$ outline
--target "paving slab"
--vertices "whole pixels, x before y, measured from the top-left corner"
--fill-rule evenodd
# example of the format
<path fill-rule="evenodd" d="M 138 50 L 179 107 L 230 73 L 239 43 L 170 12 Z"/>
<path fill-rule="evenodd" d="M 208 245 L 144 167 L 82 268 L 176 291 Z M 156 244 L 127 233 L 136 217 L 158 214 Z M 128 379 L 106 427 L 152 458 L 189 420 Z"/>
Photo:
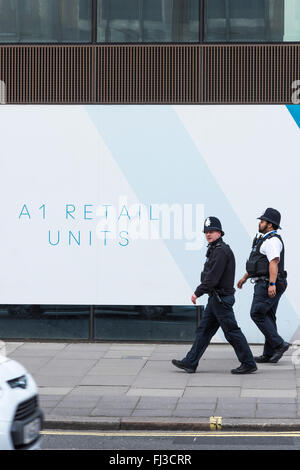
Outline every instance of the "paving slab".
<path fill-rule="evenodd" d="M 204 397 L 192 396 L 188 397 L 184 396 L 180 398 L 179 397 L 178 404 L 189 404 L 194 405 L 198 403 L 205 405 L 206 404 L 216 404 L 219 398 L 215 397 L 208 396 Z"/>
<path fill-rule="evenodd" d="M 255 418 L 256 414 L 256 407 L 254 406 L 243 406 L 241 407 L 228 408 L 224 407 L 218 407 L 215 411 L 215 415 L 218 416 L 222 416 L 222 418 Z"/>
<path fill-rule="evenodd" d="M 48 401 L 42 402 L 40 400 L 40 406 L 42 409 L 44 413 L 44 415 L 48 411 L 53 409 L 56 408 L 59 403 L 59 401 L 57 402 L 52 401 Z"/>
<path fill-rule="evenodd" d="M 118 344 L 120 343 L 112 343 L 110 346 L 110 350 L 120 350 L 120 351 L 124 350 L 129 351 L 127 350 L 134 351 L 138 351 L 142 350 L 153 351 L 158 346 L 154 345 L 151 345 L 143 343 L 139 344 L 137 344 L 131 343 L 133 344 L 124 343 Z"/>
<path fill-rule="evenodd" d="M 99 351 L 99 352 L 108 350 L 111 346 L 111 344 L 109 343 L 71 343 L 67 345 L 65 349 L 67 351 L 74 351 L 91 352 L 95 352 Z"/>
<path fill-rule="evenodd" d="M 296 382 L 295 378 L 291 378 L 288 380 L 283 378 L 279 379 L 273 378 L 275 379 L 268 379 L 260 378 L 259 383 L 259 388 L 262 389 L 269 389 L 273 390 L 280 389 L 285 389 L 296 388 Z M 251 380 L 251 378 L 244 380 L 242 385 L 244 389 L 257 389 L 258 384 L 256 380 Z"/>
<path fill-rule="evenodd" d="M 47 342 L 39 343 L 41 342 L 23 342 L 23 343 L 19 349 L 23 351 L 29 350 L 29 351 L 33 350 L 38 351 L 47 351 L 45 350 L 59 351 L 65 349 L 67 345 L 67 343 Z"/>
<path fill-rule="evenodd" d="M 169 409 L 175 409 L 176 405 L 178 402 L 178 398 L 176 397 L 165 397 L 146 396 L 142 397 L 141 397 L 137 404 L 137 409 L 149 409 L 147 410 L 160 408 Z"/>
<path fill-rule="evenodd" d="M 291 379 L 295 377 L 295 370 L 293 369 L 267 368 L 263 370 L 260 368 L 258 368 L 258 371 L 250 375 L 246 375 L 242 377 L 246 380 L 251 377 L 251 378 L 256 377 L 267 379 Z"/>
<path fill-rule="evenodd" d="M 60 351 L 55 355 L 55 359 L 58 360 L 70 359 L 77 360 L 98 360 L 105 356 L 106 352 L 106 348 L 105 350 L 79 350 L 81 349 L 70 350 L 66 348 L 62 351 Z"/>
<path fill-rule="evenodd" d="M 236 398 L 221 396 L 223 397 L 219 397 L 217 401 L 218 405 L 226 406 L 235 405 L 240 406 L 250 404 L 255 404 L 257 401 L 256 397 L 234 397 Z"/>
<path fill-rule="evenodd" d="M 63 399 L 59 400 L 57 404 L 56 405 L 57 408 L 76 408 L 74 407 L 81 408 L 95 408 L 98 404 L 101 398 L 102 397 L 94 396 L 95 397 L 88 396 L 90 397 L 83 396 L 85 397 L 75 396 L 77 397 L 67 395 Z M 46 401 L 46 403 L 52 404 L 51 403 L 51 402 Z"/>
<path fill-rule="evenodd" d="M 52 415 L 66 417 L 81 416 L 83 417 L 90 416 L 93 410 L 93 407 L 88 407 L 84 408 L 74 406 L 76 407 L 69 407 L 71 408 L 65 407 L 56 407 L 52 409 L 49 413 L 50 417 Z"/>
<path fill-rule="evenodd" d="M 89 370 L 88 374 L 91 375 L 137 375 L 144 366 L 145 364 L 145 360 L 139 360 L 121 359 L 123 360 L 115 359 L 101 359 L 97 364 Z"/>
<path fill-rule="evenodd" d="M 103 408 L 96 408 L 91 411 L 90 415 L 95 417 L 99 416 L 100 417 L 128 417 L 132 415 L 133 411 L 133 409 L 121 408 L 109 408 L 111 409 Z"/>
<path fill-rule="evenodd" d="M 185 355 L 186 354 L 182 354 L 166 353 L 155 352 L 150 356 L 149 357 L 150 360 L 159 362 L 162 361 L 166 361 L 168 364 L 168 368 L 173 367 L 172 362 L 173 359 L 181 360 Z"/>
<path fill-rule="evenodd" d="M 121 350 L 109 350 L 104 353 L 103 356 L 106 359 L 114 358 L 123 359 L 147 359 L 150 357 L 152 357 L 150 352 L 148 351 L 139 351 L 137 352 L 129 350 L 119 351 Z"/>
<path fill-rule="evenodd" d="M 121 395 L 117 397 L 112 397 L 104 395 L 104 396 L 100 397 L 97 408 L 98 407 L 107 407 L 128 408 L 135 408 L 137 405 L 140 399 L 140 397 L 129 396 L 125 395 Z"/>
<path fill-rule="evenodd" d="M 169 369 L 165 370 L 164 368 L 158 368 L 156 371 L 154 367 L 148 368 L 146 368 L 146 366 L 140 370 L 136 378 L 152 378 L 154 381 L 156 378 L 160 378 L 167 377 L 172 379 L 173 378 L 180 378 L 184 377 L 188 380 L 187 374 L 185 371 L 178 369 L 172 368 L 174 369 Z"/>
<path fill-rule="evenodd" d="M 193 410 L 192 416 L 195 418 L 206 418 L 207 420 L 212 416 L 214 415 L 214 409 L 206 409 L 208 410 L 202 409 L 196 409 L 198 410 Z M 173 412 L 172 417 L 185 418 L 189 418 L 191 417 L 191 413 L 186 409 L 177 409 Z"/>
<path fill-rule="evenodd" d="M 125 385 L 129 386 L 133 384 L 133 383 L 136 379 L 136 375 L 105 375 L 100 374 L 96 375 L 86 375 L 79 381 L 79 385 L 96 385 L 101 386 L 112 385 L 110 386 L 119 385 Z"/>
<path fill-rule="evenodd" d="M 191 341 L 190 343 L 174 344 L 171 343 L 167 344 L 157 344 L 156 346 L 156 350 L 159 351 L 183 351 L 188 352 L 190 349 L 192 345 Z"/>
<path fill-rule="evenodd" d="M 216 408 L 218 399 L 216 397 L 214 401 L 211 401 L 205 402 L 200 396 L 197 401 L 192 401 L 195 397 L 183 397 L 178 400 L 176 407 L 178 409 L 190 409 L 190 411 L 197 409 L 207 409 Z M 191 401 L 186 401 L 182 399 L 187 398 Z"/>
<path fill-rule="evenodd" d="M 188 382 L 188 378 L 185 373 L 178 377 L 169 377 L 162 374 L 155 377 L 151 376 L 152 377 L 144 377 L 146 376 L 139 377 L 134 381 L 133 386 L 135 388 L 154 388 L 163 389 L 161 388 L 168 389 L 175 389 L 182 388 L 186 386 Z"/>
<path fill-rule="evenodd" d="M 13 353 L 8 353 L 7 355 L 11 358 L 16 360 L 22 363 L 22 359 L 27 357 L 30 358 L 42 357 L 46 357 L 50 359 L 55 357 L 58 351 L 57 350 L 43 349 L 23 349 L 23 345 L 12 352 Z"/>
<path fill-rule="evenodd" d="M 214 397 L 226 396 L 235 397 L 239 397 L 241 393 L 241 391 L 240 387 L 231 387 L 227 386 L 229 387 L 186 387 L 185 389 L 184 396 L 187 397 L 205 397 L 209 396 Z"/>
<path fill-rule="evenodd" d="M 70 359 L 62 358 L 57 358 L 57 357 L 48 362 L 47 367 L 47 371 L 53 369 L 57 369 L 65 371 L 71 368 L 73 372 L 90 370 L 88 369 L 92 368 L 97 362 L 98 361 L 95 359 L 78 359 L 68 358 Z"/>
<path fill-rule="evenodd" d="M 39 396 L 39 398 L 40 402 L 49 401 L 57 402 L 57 401 L 61 400 L 67 396 L 65 394 L 61 395 L 59 395 L 43 394 Z"/>
<path fill-rule="evenodd" d="M 78 384 L 78 380 L 79 380 L 78 376 L 58 375 L 59 376 L 49 374 L 43 375 L 38 375 L 38 373 L 36 373 L 34 377 L 35 380 L 39 388 L 40 387 L 51 387 L 52 384 L 55 383 L 57 387 L 74 387 Z"/>
<path fill-rule="evenodd" d="M 152 388 L 131 388 L 127 393 L 128 396 L 151 396 L 168 397 L 166 396 L 173 397 L 171 396 L 179 397 L 183 395 L 184 389 L 162 389 L 156 388 L 158 389 Z"/>
<path fill-rule="evenodd" d="M 148 372 L 149 371 L 150 372 L 151 370 L 155 371 L 159 371 L 161 370 L 165 372 L 172 371 L 176 370 L 178 373 L 178 371 L 171 362 L 172 361 L 165 360 L 165 358 L 163 358 L 159 361 L 153 361 L 151 357 L 150 358 L 145 364 L 144 369 L 144 370 Z"/>
<path fill-rule="evenodd" d="M 192 417 L 190 416 L 196 417 L 205 416 L 210 417 L 216 415 L 216 407 L 210 405 L 206 407 L 193 408 L 177 406 L 173 412 L 173 416 L 184 417 Z"/>
<path fill-rule="evenodd" d="M 54 395 L 52 396 L 61 395 L 66 395 L 73 389 L 70 387 L 39 387 L 38 390 L 40 395 Z"/>
<path fill-rule="evenodd" d="M 269 370 L 277 371 L 281 370 L 293 370 L 296 368 L 295 367 L 291 360 L 287 359 L 288 360 L 284 359 L 286 360 L 281 360 L 280 362 L 272 364 L 273 363 L 261 364 L 257 364 L 258 370 L 262 371 Z"/>
<path fill-rule="evenodd" d="M 290 404 L 297 403 L 297 399 L 296 398 L 278 397 L 271 397 L 273 398 L 267 397 L 258 397 L 257 400 L 257 404 L 265 403 L 268 404 L 282 404 L 282 403 L 286 404 Z"/>
<path fill-rule="evenodd" d="M 21 346 L 25 343 L 21 342 L 9 342 L 1 341 L 1 344 L 4 345 L 4 351 L 6 355 L 8 355 L 14 352 Z"/>
<path fill-rule="evenodd" d="M 169 409 L 162 408 L 159 408 L 155 409 L 149 409 L 151 410 L 140 409 L 133 411 L 132 416 L 133 417 L 171 417 L 173 414 L 173 410 Z"/>
<path fill-rule="evenodd" d="M 46 368 L 46 366 L 52 358 L 52 357 L 43 356 L 41 357 L 36 357 L 36 355 L 33 357 L 26 357 L 18 358 L 17 360 L 22 363 L 22 365 L 32 373 L 38 374 L 39 371 Z M 9 357 L 13 358 L 12 356 Z"/>
<path fill-rule="evenodd" d="M 252 388 L 254 389 L 242 389 L 241 394 L 242 397 L 281 397 L 294 398 L 298 395 L 296 390 L 285 389 L 281 390 L 275 389 L 277 390 L 271 389 L 257 389 Z"/>
<path fill-rule="evenodd" d="M 232 364 L 236 364 L 240 365 L 239 360 L 238 362 L 237 357 L 227 357 L 223 358 L 223 354 L 221 351 L 218 357 L 210 357 L 208 354 L 206 357 L 202 357 L 199 362 L 199 369 L 203 369 L 208 368 L 209 370 L 213 369 L 217 369 L 221 371 L 222 373 L 228 367 Z"/>
<path fill-rule="evenodd" d="M 261 403 L 263 404 L 258 404 L 256 414 L 256 418 L 275 418 L 273 417 L 282 418 L 294 418 L 298 417 L 297 414 L 297 408 L 296 404 L 285 404 L 281 403 L 280 405 L 276 404 L 271 404 Z"/>
<path fill-rule="evenodd" d="M 213 374 L 205 377 L 201 374 L 189 374 L 187 386 L 189 387 L 198 386 L 198 387 L 203 386 L 210 387 L 208 386 L 214 387 L 241 386 L 243 381 L 242 377 L 238 376 L 234 376 L 224 375 L 220 374 L 216 375 Z"/>
<path fill-rule="evenodd" d="M 237 418 L 254 418 L 256 411 L 256 399 L 251 397 L 249 398 L 237 398 L 234 400 L 230 398 L 223 397 L 218 399 L 217 407 L 216 408 L 215 413 L 217 416 Z"/>
<path fill-rule="evenodd" d="M 46 421 L 49 425 L 86 426 L 90 423 L 91 428 L 108 429 L 142 428 L 155 429 L 181 426 L 181 428 L 209 426 L 209 416 L 221 416 L 228 426 L 244 426 L 248 423 L 252 426 L 266 426 L 272 421 L 277 426 L 300 426 L 300 367 L 293 362 L 291 354 L 287 354 L 276 364 L 259 364 L 256 374 L 236 376 L 229 371 L 239 365 L 231 345 L 225 344 L 211 344 L 206 351 L 195 374 L 189 374 L 174 367 L 171 363 L 171 358 L 182 358 L 190 348 L 192 344 L 100 343 L 27 343 L 15 341 L 7 344 L 9 355 L 25 365 L 27 370 L 33 375 L 39 387 L 40 403 L 46 414 Z M 251 345 L 252 351 L 257 355 L 262 353 L 262 345 Z"/>
<path fill-rule="evenodd" d="M 73 389 L 71 394 L 69 395 L 71 396 L 82 395 L 80 396 L 91 395 L 95 395 L 100 397 L 102 395 L 120 395 L 124 394 L 128 391 L 128 387 L 126 386 L 78 386 Z"/>
<path fill-rule="evenodd" d="M 219 349 L 211 350 L 207 351 L 202 357 L 201 360 L 204 361 L 215 360 L 219 360 L 221 356 L 222 357 L 222 361 L 224 360 L 237 361 L 237 358 L 232 348 L 229 350 L 230 349 L 217 350 Z"/>

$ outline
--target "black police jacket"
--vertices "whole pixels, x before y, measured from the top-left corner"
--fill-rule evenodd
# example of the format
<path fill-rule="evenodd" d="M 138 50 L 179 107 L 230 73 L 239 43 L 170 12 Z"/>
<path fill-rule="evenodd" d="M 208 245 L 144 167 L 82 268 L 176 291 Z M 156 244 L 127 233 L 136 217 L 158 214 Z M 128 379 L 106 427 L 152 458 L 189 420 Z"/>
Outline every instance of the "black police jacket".
<path fill-rule="evenodd" d="M 201 283 L 195 291 L 195 295 L 199 297 L 204 294 L 212 294 L 214 291 L 221 295 L 232 295 L 235 291 L 234 287 L 235 269 L 235 260 L 234 255 L 230 247 L 224 242 L 221 237 L 214 242 L 210 243 L 206 254 L 206 261 L 204 265 L 204 268 L 201 274 Z"/>

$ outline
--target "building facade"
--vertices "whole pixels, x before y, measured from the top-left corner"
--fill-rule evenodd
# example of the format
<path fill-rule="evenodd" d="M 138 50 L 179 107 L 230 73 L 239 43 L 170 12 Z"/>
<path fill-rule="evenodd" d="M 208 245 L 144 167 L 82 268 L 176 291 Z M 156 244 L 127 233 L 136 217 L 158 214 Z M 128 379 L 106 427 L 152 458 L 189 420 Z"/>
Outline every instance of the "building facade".
<path fill-rule="evenodd" d="M 2 199 L 7 202 L 3 210 L 5 225 L 0 239 L 3 247 L 0 303 L 0 338 L 5 339 L 37 339 L 188 341 L 193 337 L 201 310 L 190 306 L 190 295 L 197 284 L 205 253 L 203 241 L 192 249 L 186 249 L 188 238 L 165 237 L 158 250 L 156 241 L 146 239 L 142 248 L 132 248 L 123 228 L 117 243 L 118 251 L 110 251 L 109 238 L 102 240 L 100 248 L 92 243 L 99 203 L 107 208 L 121 196 L 127 196 L 130 202 L 147 208 L 148 221 L 155 221 L 154 204 L 181 205 L 179 211 L 190 203 L 203 216 L 220 215 L 237 259 L 237 276 L 244 268 L 244 262 L 256 228 L 251 221 L 274 202 L 283 214 L 286 228 L 292 228 L 293 199 L 290 194 L 290 186 L 297 171 L 297 150 L 300 123 L 298 103 L 300 96 L 300 3 L 294 0 L 109 0 L 0 0 L 0 122 L 4 179 Z M 287 340 L 297 338 L 300 313 L 296 307 L 297 281 L 292 277 L 284 302 L 285 315 L 280 321 Z M 251 295 L 250 286 L 243 299 L 240 293 L 235 312 L 250 342 L 260 342 L 261 338 L 251 324 L 249 313 Z M 277 162 L 261 197 L 261 181 L 252 174 L 252 168 L 264 165 L 265 172 L 272 160 Z M 128 205 L 122 204 L 119 216 L 130 219 Z M 288 271 L 294 274 L 293 259 L 287 257 Z M 285 189 L 269 199 L 275 185 Z M 252 176 L 252 187 L 241 197 Z M 287 171 L 278 170 L 285 158 Z M 53 214 L 48 216 L 48 207 L 54 207 Z M 196 168 L 192 178 L 188 168 Z M 80 206 L 81 219 L 75 219 Z"/>

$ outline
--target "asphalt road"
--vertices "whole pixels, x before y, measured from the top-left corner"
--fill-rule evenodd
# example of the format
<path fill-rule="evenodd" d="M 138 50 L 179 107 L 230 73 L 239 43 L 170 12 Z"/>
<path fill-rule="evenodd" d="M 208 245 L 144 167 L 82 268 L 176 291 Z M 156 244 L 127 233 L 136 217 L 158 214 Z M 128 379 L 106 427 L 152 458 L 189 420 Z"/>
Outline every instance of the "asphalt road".
<path fill-rule="evenodd" d="M 47 450 L 117 450 L 121 451 L 136 450 L 154 450 L 158 455 L 160 450 L 186 451 L 191 450 L 270 450 L 300 450 L 300 432 L 229 432 L 219 431 L 215 432 L 211 431 L 205 432 L 167 432 L 127 431 L 112 432 L 82 431 L 49 431 L 45 430 L 43 434 L 42 449 Z M 115 455 L 113 451 L 111 456 Z"/>

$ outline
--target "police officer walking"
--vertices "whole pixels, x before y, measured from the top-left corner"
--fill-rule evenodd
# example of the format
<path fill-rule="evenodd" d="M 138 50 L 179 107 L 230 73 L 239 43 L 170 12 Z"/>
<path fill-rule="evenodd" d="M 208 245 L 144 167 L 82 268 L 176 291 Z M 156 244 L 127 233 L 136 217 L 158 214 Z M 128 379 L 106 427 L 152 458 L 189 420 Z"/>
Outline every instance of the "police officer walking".
<path fill-rule="evenodd" d="M 208 294 L 209 298 L 198 328 L 196 332 L 196 337 L 192 347 L 184 359 L 180 360 L 172 360 L 173 365 L 190 373 L 195 372 L 200 359 L 216 332 L 221 327 L 228 342 L 232 345 L 241 365 L 237 368 L 230 371 L 234 374 L 244 374 L 251 373 L 257 370 L 257 366 L 245 337 L 239 327 L 236 321 L 233 310 L 235 288 L 234 290 L 235 260 L 234 255 L 228 244 L 225 244 L 222 238 L 224 235 L 220 220 L 215 217 L 210 217 L 205 220 L 204 229 L 208 243 L 207 257 L 201 277 L 201 283 L 197 288 L 191 299 L 194 304 L 196 304 L 196 299 L 204 294 Z"/>
<path fill-rule="evenodd" d="M 265 341 L 263 354 L 255 359 L 257 363 L 276 363 L 289 348 L 289 343 L 285 342 L 282 337 L 278 334 L 276 320 L 276 312 L 280 298 L 287 286 L 287 274 L 284 268 L 284 245 L 281 236 L 276 232 L 280 228 L 281 215 L 276 209 L 268 208 L 260 218 L 259 227 L 260 236 L 254 239 L 250 256 L 246 264 L 246 272 L 242 279 L 238 282 L 237 286 L 240 290 L 249 277 L 255 283 L 253 300 L 250 314 L 252 319 L 265 337 Z"/>

